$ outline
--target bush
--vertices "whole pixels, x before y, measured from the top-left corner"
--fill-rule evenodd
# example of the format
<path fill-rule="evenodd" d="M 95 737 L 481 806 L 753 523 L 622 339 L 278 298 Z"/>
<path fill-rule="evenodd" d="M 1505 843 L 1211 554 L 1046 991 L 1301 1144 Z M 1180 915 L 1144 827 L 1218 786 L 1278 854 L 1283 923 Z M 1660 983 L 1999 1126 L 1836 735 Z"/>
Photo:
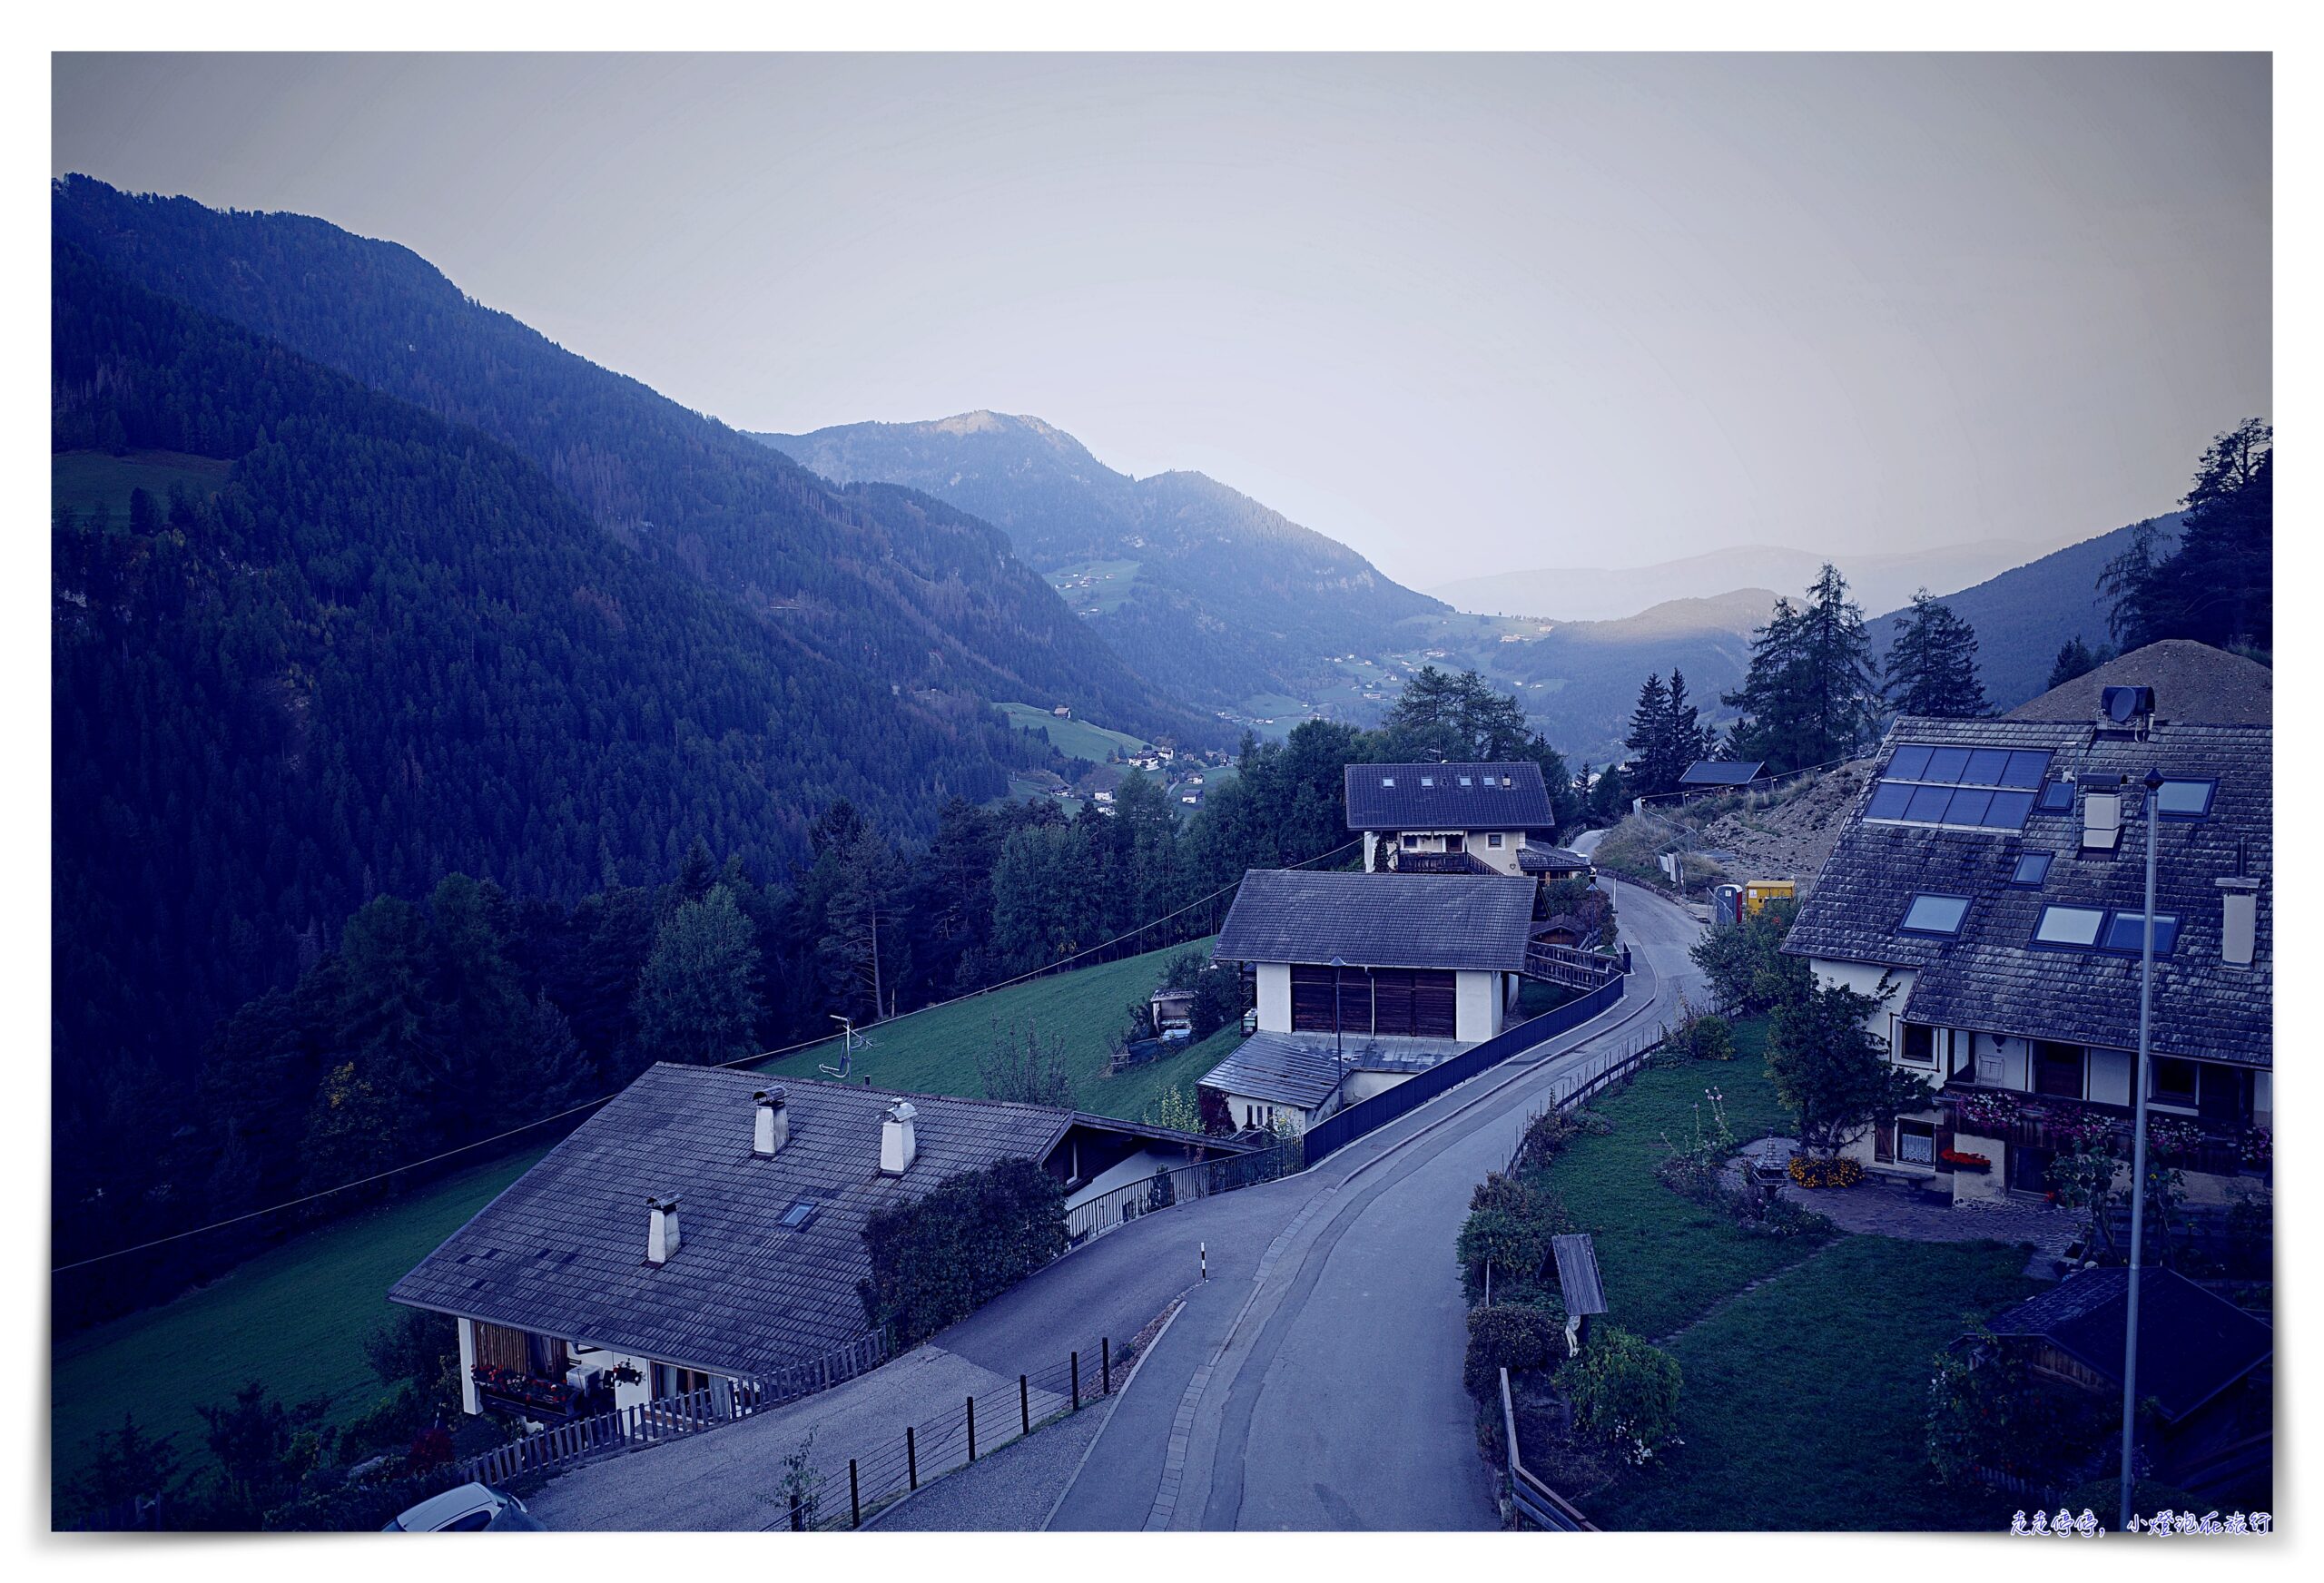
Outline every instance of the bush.
<path fill-rule="evenodd" d="M 1851 1158 L 1796 1155 L 1788 1163 L 1787 1173 L 1793 1181 L 1804 1187 L 1813 1189 L 1847 1187 L 1861 1183 L 1865 1174 L 1861 1165 Z"/>
<path fill-rule="evenodd" d="M 1681 1373 L 1676 1359 L 1639 1337 L 1610 1326 L 1595 1331 L 1581 1359 L 1563 1371 L 1564 1386 L 1579 1427 L 1634 1466 L 1652 1460 L 1660 1449 L 1676 1441 Z"/>
<path fill-rule="evenodd" d="M 1015 1159 L 953 1176 L 914 1202 L 873 1214 L 862 1233 L 872 1273 L 860 1286 L 865 1311 L 873 1325 L 887 1328 L 896 1347 L 908 1348 L 974 1311 L 1065 1251 L 1065 1191 L 1031 1160 Z"/>
<path fill-rule="evenodd" d="M 1564 1351 L 1562 1332 L 1565 1318 L 1562 1309 L 1534 1304 L 1499 1303 L 1472 1309 L 1468 1317 L 1468 1339 L 1463 1369 L 1464 1384 L 1472 1396 L 1483 1404 L 1498 1400 L 1500 1369 L 1506 1367 L 1512 1372 L 1546 1367 L 1555 1362 Z"/>
<path fill-rule="evenodd" d="M 1526 1179 L 1492 1173 L 1472 1192 L 1472 1209 L 1456 1243 L 1456 1256 L 1462 1267 L 1464 1289 L 1472 1304 L 1481 1300 L 1484 1291 L 1486 1263 L 1491 1261 L 1496 1288 L 1502 1281 L 1538 1282 L 1551 1256 L 1550 1237 L 1574 1230 L 1573 1222 L 1558 1195 L 1534 1185 Z"/>
<path fill-rule="evenodd" d="M 1728 1019 L 1715 1013 L 1702 1013 L 1689 1019 L 1679 1031 L 1679 1042 L 1691 1057 L 1697 1060 L 1732 1060 L 1736 1048 L 1732 1026 Z"/>
<path fill-rule="evenodd" d="M 1546 1169 L 1585 1128 L 1567 1111 L 1553 1107 L 1532 1118 L 1522 1136 L 1512 1167 L 1519 1173 L 1527 1174 Z"/>

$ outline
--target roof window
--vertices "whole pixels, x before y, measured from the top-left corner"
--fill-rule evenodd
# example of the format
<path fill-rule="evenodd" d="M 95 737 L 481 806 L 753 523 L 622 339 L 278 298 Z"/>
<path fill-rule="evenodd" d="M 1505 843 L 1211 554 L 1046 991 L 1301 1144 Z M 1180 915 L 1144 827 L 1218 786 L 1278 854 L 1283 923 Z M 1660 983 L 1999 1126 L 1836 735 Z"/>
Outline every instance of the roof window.
<path fill-rule="evenodd" d="M 2098 949 L 2115 954 L 2143 955 L 2144 914 L 2122 911 L 2110 913 Z M 2170 954 L 2175 943 L 2179 920 L 2176 915 L 2158 912 L 2154 919 L 2155 952 L 2158 957 Z"/>
<path fill-rule="evenodd" d="M 2018 859 L 2009 882 L 2012 886 L 2038 888 L 2043 884 L 2055 854 L 2045 850 L 2024 852 Z"/>
<path fill-rule="evenodd" d="M 793 1204 L 780 1218 L 780 1224 L 785 1228 L 797 1230 L 805 1228 L 816 1216 L 821 1207 L 819 1200 L 803 1199 Z"/>
<path fill-rule="evenodd" d="M 1432 776 L 1422 776 L 1420 782 L 1421 786 L 1425 789 L 1433 787 L 1435 779 Z"/>
<path fill-rule="evenodd" d="M 2160 818 L 2168 821 L 2201 821 L 2208 818 L 2218 782 L 2210 779 L 2165 779 L 2155 794 L 2156 810 Z"/>
<path fill-rule="evenodd" d="M 1970 903 L 1968 897 L 1927 893 L 1915 895 L 1899 928 L 1903 932 L 1949 937 L 1958 935 Z"/>
<path fill-rule="evenodd" d="M 2050 905 L 2043 909 L 2033 938 L 2036 944 L 2067 948 L 2085 948 L 2096 945 L 2106 918 L 2102 909 L 2086 908 Z"/>
<path fill-rule="evenodd" d="M 1384 789 L 1393 789 L 1396 783 L 1393 776 L 1384 776 L 1381 781 L 1381 786 Z"/>
<path fill-rule="evenodd" d="M 1463 788 L 1472 786 L 1472 777 L 1466 775 L 1458 776 L 1458 784 Z"/>
<path fill-rule="evenodd" d="M 2045 782 L 2041 789 L 2035 806 L 2035 811 L 2049 813 L 2072 811 L 2074 804 L 2074 782 L 2061 780 L 2051 780 Z"/>

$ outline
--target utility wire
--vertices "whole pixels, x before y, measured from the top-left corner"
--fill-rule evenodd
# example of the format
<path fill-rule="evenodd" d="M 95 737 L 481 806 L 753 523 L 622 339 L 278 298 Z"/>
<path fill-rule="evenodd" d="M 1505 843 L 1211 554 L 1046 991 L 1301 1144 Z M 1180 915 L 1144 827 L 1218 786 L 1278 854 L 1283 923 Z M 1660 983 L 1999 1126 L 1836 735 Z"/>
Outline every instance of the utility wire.
<path fill-rule="evenodd" d="M 620 1093 L 616 1090 L 490 1136 L 430 1155 L 324 1189 L 202 1225 L 52 1267 L 52 1277 L 293 1208 L 468 1153 L 606 1104 Z M 1239 880 L 1167 913 L 1068 957 L 1006 980 L 905 1012 L 872 1026 L 887 1027 L 913 1017 L 973 999 L 1062 969 L 1083 958 L 1121 943 L 1207 904 L 1239 886 Z M 823 1035 L 791 1045 L 770 1049 L 705 1069 L 751 1067 L 830 1042 L 834 1035 Z M 1325 860 L 1360 844 L 1361 838 L 1288 866 L 1301 869 Z"/>

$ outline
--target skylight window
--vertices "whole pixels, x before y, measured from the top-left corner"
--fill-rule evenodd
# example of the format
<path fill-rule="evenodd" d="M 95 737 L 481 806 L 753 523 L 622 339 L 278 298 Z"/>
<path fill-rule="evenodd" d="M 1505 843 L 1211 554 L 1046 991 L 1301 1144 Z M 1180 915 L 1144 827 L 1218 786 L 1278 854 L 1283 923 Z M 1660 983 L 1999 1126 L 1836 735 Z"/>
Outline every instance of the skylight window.
<path fill-rule="evenodd" d="M 1434 778 L 1431 776 L 1422 776 L 1420 783 L 1423 788 L 1433 788 L 1434 784 Z"/>
<path fill-rule="evenodd" d="M 2118 911 L 2109 916 L 2099 949 L 2117 954 L 2142 955 L 2145 921 L 2143 914 Z M 2170 954 L 2175 943 L 2179 921 L 2176 915 L 2158 912 L 2155 916 L 2155 951 L 2158 957 Z"/>
<path fill-rule="evenodd" d="M 1937 936 L 1955 936 L 1958 934 L 1970 904 L 1970 898 L 1957 896 L 1924 893 L 1915 896 L 1899 928 L 1905 932 Z"/>
<path fill-rule="evenodd" d="M 2166 820 L 2200 821 L 2208 818 L 2217 785 L 2216 780 L 2166 779 L 2154 795 L 2159 817 Z"/>
<path fill-rule="evenodd" d="M 1381 785 L 1384 789 L 1393 789 L 1395 784 L 1394 777 L 1382 777 Z"/>
<path fill-rule="evenodd" d="M 1462 775 L 1457 778 L 1459 785 L 1465 788 L 1472 785 L 1472 776 Z"/>
<path fill-rule="evenodd" d="M 1866 820 L 1999 831 L 2021 830 L 2047 772 L 2050 757 L 2045 752 L 1905 743 L 1897 746 L 1865 811 Z"/>
<path fill-rule="evenodd" d="M 2102 909 L 2053 905 L 2043 908 L 2033 938 L 2037 944 L 2068 948 L 2088 948 L 2096 944 L 2106 917 Z"/>
<path fill-rule="evenodd" d="M 2073 810 L 2075 783 L 2070 781 L 2052 780 L 2043 782 L 2035 806 L 2038 812 L 2070 812 Z"/>
<path fill-rule="evenodd" d="M 803 1199 L 791 1205 L 780 1218 L 780 1224 L 788 1229 L 803 1229 L 816 1215 L 820 1208 L 819 1200 Z"/>
<path fill-rule="evenodd" d="M 2014 886 L 2038 888 L 2043 884 L 2054 854 L 2046 850 L 2024 852 L 2019 858 L 2009 882 Z"/>

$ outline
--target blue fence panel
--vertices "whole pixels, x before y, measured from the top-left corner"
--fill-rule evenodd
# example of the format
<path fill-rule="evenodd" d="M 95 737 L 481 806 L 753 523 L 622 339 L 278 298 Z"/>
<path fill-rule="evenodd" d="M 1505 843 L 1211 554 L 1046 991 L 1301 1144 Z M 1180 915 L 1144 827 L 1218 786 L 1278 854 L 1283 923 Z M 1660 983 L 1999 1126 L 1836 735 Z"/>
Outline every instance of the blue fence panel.
<path fill-rule="evenodd" d="M 1589 994 L 1511 1028 L 1369 1099 L 1346 1107 L 1308 1129 L 1302 1137 L 1310 1166 L 1349 1143 L 1393 1120 L 1469 1077 L 1574 1028 L 1618 1003 L 1624 991 L 1625 978 L 1619 977 Z"/>

